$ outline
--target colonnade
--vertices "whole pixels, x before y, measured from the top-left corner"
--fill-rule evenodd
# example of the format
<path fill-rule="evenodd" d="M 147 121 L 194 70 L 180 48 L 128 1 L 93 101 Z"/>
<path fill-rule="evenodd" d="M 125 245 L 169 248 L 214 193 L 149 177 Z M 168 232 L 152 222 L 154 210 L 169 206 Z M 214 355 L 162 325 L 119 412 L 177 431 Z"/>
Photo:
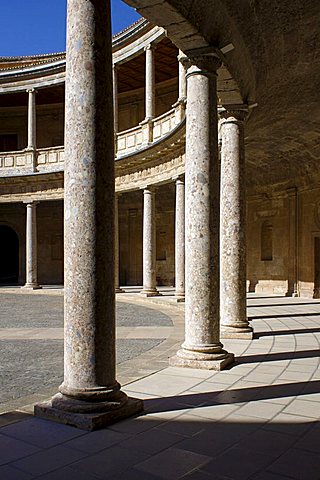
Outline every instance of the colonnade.
<path fill-rule="evenodd" d="M 114 157 L 114 120 L 112 114 L 112 63 L 109 1 L 68 0 L 67 43 L 65 171 L 65 331 L 64 380 L 52 401 L 34 406 L 36 415 L 88 429 L 97 428 L 138 412 L 142 409 L 141 401 L 128 398 L 121 390 L 115 376 L 115 270 L 114 247 L 115 232 Z M 220 370 L 233 362 L 233 354 L 224 350 L 220 338 L 220 256 L 222 268 L 231 278 L 225 301 L 227 305 L 232 296 L 236 295 L 238 317 L 230 316 L 230 309 L 224 310 L 223 325 L 230 335 L 233 328 L 239 336 L 249 329 L 240 297 L 246 295 L 240 268 L 245 269 L 245 253 L 237 251 L 243 239 L 243 210 L 240 204 L 243 199 L 243 128 L 235 106 L 222 124 L 222 171 L 232 172 L 234 182 L 222 184 L 222 198 L 228 199 L 232 215 L 229 220 L 223 205 L 219 208 L 219 159 L 217 137 L 217 100 L 216 79 L 220 61 L 214 50 L 208 49 L 188 51 L 187 90 L 188 105 L 186 131 L 185 202 L 185 286 L 186 294 L 185 317 L 185 341 L 170 364 L 186 367 Z M 150 267 L 145 279 L 144 290 L 152 290 L 154 257 L 151 247 L 154 243 L 154 194 L 148 185 L 144 190 L 145 206 L 145 264 L 149 263 Z M 219 234 L 220 211 L 226 223 Z M 98 44 L 100 55 L 95 55 Z M 220 255 L 220 234 L 222 246 Z"/>
<path fill-rule="evenodd" d="M 155 43 L 150 43 L 144 48 L 145 56 L 145 83 L 144 87 L 145 93 L 145 115 L 144 120 L 140 123 L 143 133 L 143 140 L 146 145 L 152 142 L 153 138 L 152 137 L 153 134 L 152 123 L 156 116 L 156 100 L 155 63 L 155 51 L 157 47 Z M 186 97 L 186 57 L 181 50 L 177 58 L 178 58 L 179 67 L 178 82 L 178 101 L 172 106 L 176 108 L 177 122 L 181 121 L 184 117 L 185 113 Z M 119 117 L 118 94 L 118 74 L 120 67 L 117 63 L 113 63 L 113 86 L 114 126 L 115 134 L 119 133 Z"/>

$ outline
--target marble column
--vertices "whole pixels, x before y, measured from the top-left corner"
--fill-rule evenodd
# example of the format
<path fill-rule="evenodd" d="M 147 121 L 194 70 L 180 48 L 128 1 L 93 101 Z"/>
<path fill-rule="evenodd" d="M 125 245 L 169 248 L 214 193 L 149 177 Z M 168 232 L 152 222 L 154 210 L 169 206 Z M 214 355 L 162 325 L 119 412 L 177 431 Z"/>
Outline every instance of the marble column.
<path fill-rule="evenodd" d="M 120 288 L 119 281 L 119 210 L 118 208 L 119 194 L 116 194 L 115 197 L 115 292 L 118 293 L 124 293 L 124 290 Z"/>
<path fill-rule="evenodd" d="M 179 176 L 176 180 L 176 194 L 175 217 L 175 296 L 177 301 L 185 301 L 185 187 L 184 180 Z"/>
<path fill-rule="evenodd" d="M 115 134 L 117 134 L 119 130 L 118 117 L 118 68 L 116 64 L 113 64 L 113 102 L 114 122 L 114 130 Z"/>
<path fill-rule="evenodd" d="M 37 227 L 36 210 L 36 206 L 39 202 L 32 201 L 26 202 L 26 282 L 23 288 L 35 289 L 39 289 L 41 288 L 38 283 L 37 266 Z"/>
<path fill-rule="evenodd" d="M 288 200 L 289 229 L 289 254 L 288 277 L 288 290 L 286 296 L 299 297 L 298 288 L 298 256 L 299 252 L 298 245 L 298 234 L 299 230 L 298 225 L 298 211 L 299 199 L 297 187 L 293 187 L 287 190 Z"/>
<path fill-rule="evenodd" d="M 185 163 L 186 199 L 186 264 L 185 335 L 185 340 L 175 357 L 170 359 L 170 364 L 176 366 L 220 370 L 233 362 L 233 355 L 225 351 L 220 341 L 219 328 L 219 173 L 217 134 L 217 70 L 221 64 L 213 49 L 208 48 L 186 52 L 191 62 L 187 72 L 187 87 L 188 109 L 186 128 L 186 158 Z"/>
<path fill-rule="evenodd" d="M 221 334 L 223 338 L 237 338 L 252 339 L 253 331 L 248 322 L 246 312 L 246 196 L 245 171 L 244 123 L 247 112 L 247 106 L 227 106 L 220 110 L 221 166 L 220 226 L 220 302 Z"/>
<path fill-rule="evenodd" d="M 37 161 L 36 142 L 37 144 L 36 135 L 36 95 L 37 91 L 34 89 L 27 90 L 28 96 L 28 142 L 27 149 L 32 158 L 31 159 L 32 166 L 34 173 L 37 169 Z"/>
<path fill-rule="evenodd" d="M 175 108 L 175 119 L 177 125 L 185 118 L 185 113 L 187 97 L 187 89 L 186 70 L 188 59 L 184 53 L 180 49 L 178 57 L 179 66 L 179 96 L 177 102 L 173 104 L 173 108 Z"/>
<path fill-rule="evenodd" d="M 34 89 L 29 89 L 28 91 L 27 89 L 28 97 L 28 144 L 27 149 L 30 150 L 35 150 L 36 148 L 36 90 Z"/>
<path fill-rule="evenodd" d="M 185 102 L 187 97 L 187 86 L 186 73 L 186 69 L 188 58 L 180 49 L 179 51 L 178 59 L 179 65 L 179 94 L 178 101 Z"/>
<path fill-rule="evenodd" d="M 147 187 L 143 189 L 144 202 L 143 217 L 143 289 L 139 294 L 148 297 L 160 295 L 156 287 L 156 233 L 155 210 L 155 191 L 151 188 Z"/>
<path fill-rule="evenodd" d="M 114 245 L 114 137 L 112 81 L 111 20 L 109 0 L 68 0 L 67 27 L 66 83 L 65 186 L 65 238 L 65 294 L 64 317 L 65 328 L 64 351 L 64 381 L 51 401 L 34 406 L 36 415 L 89 430 L 100 428 L 142 410 L 141 400 L 128 399 L 115 378 L 115 330 Z"/>
<path fill-rule="evenodd" d="M 145 47 L 146 60 L 145 81 L 145 120 L 152 120 L 155 116 L 155 75 L 154 52 L 155 48 L 153 44 L 149 44 L 149 45 Z"/>

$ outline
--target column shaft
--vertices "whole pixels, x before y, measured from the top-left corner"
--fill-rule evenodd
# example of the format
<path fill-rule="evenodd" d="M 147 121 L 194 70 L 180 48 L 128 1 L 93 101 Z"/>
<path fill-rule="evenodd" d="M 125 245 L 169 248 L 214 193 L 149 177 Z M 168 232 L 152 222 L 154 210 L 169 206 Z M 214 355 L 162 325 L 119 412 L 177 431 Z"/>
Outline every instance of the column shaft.
<path fill-rule="evenodd" d="M 146 66 L 145 89 L 145 120 L 152 120 L 155 116 L 155 75 L 154 52 L 154 46 L 150 44 L 145 48 L 146 56 Z"/>
<path fill-rule="evenodd" d="M 246 313 L 246 202 L 244 136 L 244 121 L 247 110 L 238 106 L 238 109 L 223 110 L 220 114 L 222 119 L 220 128 L 221 140 L 221 177 L 220 220 L 220 244 L 221 248 L 220 259 L 220 300 L 221 332 L 223 337 L 230 338 L 252 338 L 253 330 L 249 325 Z"/>
<path fill-rule="evenodd" d="M 34 89 L 30 89 L 32 90 L 27 90 L 28 96 L 28 144 L 27 149 L 34 150 L 36 149 L 36 90 Z"/>
<path fill-rule="evenodd" d="M 184 181 L 180 178 L 176 180 L 176 195 L 175 218 L 175 295 L 178 300 L 183 301 L 185 297 L 185 188 Z"/>
<path fill-rule="evenodd" d="M 144 198 L 143 223 L 143 289 L 140 293 L 145 296 L 152 296 L 159 295 L 156 286 L 156 234 L 155 211 L 155 192 L 150 188 L 146 188 L 143 190 Z"/>
<path fill-rule="evenodd" d="M 37 405 L 36 414 L 90 430 L 99 428 L 142 409 L 141 401 L 129 401 L 115 378 L 115 330 L 114 245 L 114 141 L 111 34 L 109 0 L 68 0 L 66 79 L 65 196 L 65 293 L 64 320 L 65 324 L 64 379 L 58 393 L 49 404 Z"/>
<path fill-rule="evenodd" d="M 119 281 L 119 210 L 118 205 L 119 199 L 119 195 L 116 194 L 115 199 L 115 292 L 118 293 L 122 293 L 125 291 L 124 290 L 120 288 Z"/>
<path fill-rule="evenodd" d="M 36 208 L 37 202 L 30 202 L 26 204 L 26 281 L 25 288 L 37 289 L 42 288 L 38 286 L 37 266 L 37 231 Z"/>
<path fill-rule="evenodd" d="M 179 96 L 178 101 L 185 101 L 187 96 L 187 90 L 186 69 L 186 64 L 187 58 L 181 50 L 180 49 L 178 57 L 179 65 Z"/>
<path fill-rule="evenodd" d="M 298 193 L 297 188 L 293 188 L 288 190 L 288 197 L 289 229 L 289 254 L 288 277 L 288 289 L 287 296 L 299 297 L 298 288 Z"/>
<path fill-rule="evenodd" d="M 115 134 L 117 134 L 119 130 L 118 117 L 118 80 L 117 67 L 114 63 L 113 66 L 113 101 L 114 121 L 114 130 Z"/>
<path fill-rule="evenodd" d="M 219 194 L 217 130 L 217 113 L 216 70 L 221 64 L 216 56 L 190 53 L 189 57 L 191 64 L 187 73 L 187 86 L 188 108 L 186 131 L 186 164 L 185 168 L 186 184 L 186 294 L 185 317 L 185 341 L 175 357 L 171 358 L 171 364 L 179 366 L 220 370 L 233 361 L 233 356 L 222 349 L 219 337 Z"/>

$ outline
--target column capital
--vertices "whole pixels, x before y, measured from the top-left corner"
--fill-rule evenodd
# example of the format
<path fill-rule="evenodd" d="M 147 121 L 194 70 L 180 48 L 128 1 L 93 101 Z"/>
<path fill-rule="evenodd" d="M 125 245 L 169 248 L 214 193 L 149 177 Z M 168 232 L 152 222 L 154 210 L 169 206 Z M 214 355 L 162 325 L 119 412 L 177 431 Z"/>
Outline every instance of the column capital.
<path fill-rule="evenodd" d="M 183 51 L 179 50 L 179 54 L 177 56 L 178 61 L 185 67 L 187 67 L 189 65 L 190 61 L 188 57 Z"/>
<path fill-rule="evenodd" d="M 33 94 L 39 93 L 37 92 L 39 91 L 34 88 L 28 88 L 30 89 L 26 89 L 26 93 L 35 93 Z"/>
<path fill-rule="evenodd" d="M 206 75 L 217 75 L 217 71 L 222 64 L 221 55 L 218 54 L 218 50 L 212 47 L 206 47 L 190 50 L 185 52 L 186 57 L 187 55 L 186 68 L 188 69 L 187 74 L 187 78 L 191 75 L 199 74 Z"/>
<path fill-rule="evenodd" d="M 154 194 L 155 192 L 155 187 L 152 185 L 148 186 L 150 185 L 144 185 L 146 186 L 141 186 L 140 189 L 141 190 L 143 191 L 143 194 Z"/>
<path fill-rule="evenodd" d="M 219 119 L 220 117 L 221 123 L 222 125 L 228 123 L 232 123 L 236 122 L 241 123 L 245 122 L 249 112 L 248 106 L 245 104 L 240 104 L 236 105 L 226 105 L 221 108 L 218 109 Z"/>
<path fill-rule="evenodd" d="M 28 206 L 35 206 L 39 204 L 40 202 L 41 201 L 33 200 L 23 200 L 23 204 L 27 205 Z"/>
<path fill-rule="evenodd" d="M 184 177 L 181 175 L 177 175 L 172 177 L 172 181 L 173 181 L 177 184 L 184 184 L 185 182 Z"/>
<path fill-rule="evenodd" d="M 152 50 L 153 52 L 156 48 L 156 45 L 153 43 L 151 43 L 149 44 L 144 47 L 144 51 Z"/>
<path fill-rule="evenodd" d="M 298 188 L 295 186 L 293 187 L 291 187 L 286 189 L 287 195 L 289 197 L 294 197 L 296 196 L 298 192 Z"/>

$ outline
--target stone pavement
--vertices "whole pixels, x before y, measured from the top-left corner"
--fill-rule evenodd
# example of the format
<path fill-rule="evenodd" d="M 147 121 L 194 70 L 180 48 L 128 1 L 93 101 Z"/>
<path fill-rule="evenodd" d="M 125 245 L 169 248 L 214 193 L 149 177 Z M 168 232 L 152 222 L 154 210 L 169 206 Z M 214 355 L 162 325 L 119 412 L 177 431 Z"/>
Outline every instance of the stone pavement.
<path fill-rule="evenodd" d="M 320 480 L 320 368 L 319 364 L 320 320 L 320 301 L 279 297 L 268 298 L 249 294 L 248 313 L 255 330 L 254 340 L 226 340 L 225 347 L 237 355 L 236 364 L 222 373 L 165 367 L 164 359 L 182 338 L 182 308 L 169 305 L 170 299 L 152 300 L 147 304 L 157 309 L 172 309 L 176 317 L 173 335 L 154 350 L 169 342 L 159 354 L 159 360 L 149 352 L 142 354 L 149 356 L 148 368 L 152 369 L 152 362 L 157 362 L 153 372 L 127 384 L 125 389 L 130 395 L 145 399 L 145 412 L 141 416 L 123 421 L 103 430 L 89 433 L 35 418 L 24 412 L 3 414 L 0 418 L 0 480 L 25 480 L 37 478 L 43 480 L 90 480 L 97 479 L 120 480 L 174 480 L 182 478 L 189 480 L 239 480 L 243 479 L 262 480 Z M 133 293 L 129 295 L 121 301 L 132 301 Z"/>

